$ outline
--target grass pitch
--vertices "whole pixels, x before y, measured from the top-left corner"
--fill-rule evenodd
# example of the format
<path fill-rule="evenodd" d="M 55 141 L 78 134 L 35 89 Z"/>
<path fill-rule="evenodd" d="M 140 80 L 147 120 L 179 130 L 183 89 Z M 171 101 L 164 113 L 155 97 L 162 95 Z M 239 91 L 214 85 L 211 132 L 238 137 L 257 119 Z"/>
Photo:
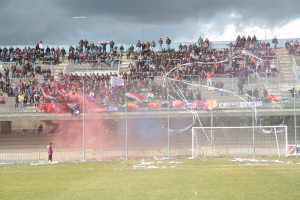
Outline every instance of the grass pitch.
<path fill-rule="evenodd" d="M 106 161 L 69 163 L 65 162 L 54 164 L 48 164 L 32 165 L 32 163 L 18 164 L 0 164 L 0 198 L 3 199 L 298 199 L 300 195 L 299 185 L 300 181 L 300 158 L 279 158 L 257 159 L 261 161 L 250 160 L 240 161 L 234 161 L 230 158 L 218 158 L 212 159 L 200 158 L 192 160 L 186 159 L 156 160 L 110 161 Z M 276 159 L 284 162 L 273 162 Z"/>

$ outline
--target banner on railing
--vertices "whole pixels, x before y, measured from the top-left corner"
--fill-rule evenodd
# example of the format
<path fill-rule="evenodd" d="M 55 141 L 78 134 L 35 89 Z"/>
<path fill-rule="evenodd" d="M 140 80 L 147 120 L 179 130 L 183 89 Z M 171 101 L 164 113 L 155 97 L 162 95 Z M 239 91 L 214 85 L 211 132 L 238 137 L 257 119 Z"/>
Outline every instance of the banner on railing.
<path fill-rule="evenodd" d="M 128 102 L 127 105 L 128 108 L 136 108 L 137 107 L 137 103 L 135 102 Z"/>
<path fill-rule="evenodd" d="M 207 110 L 205 109 L 207 109 L 211 110 L 212 106 L 213 108 L 217 107 L 217 100 L 213 100 L 211 103 L 211 100 L 197 100 L 198 103 L 202 105 L 203 109 Z"/>
<path fill-rule="evenodd" d="M 172 107 L 175 107 L 173 108 L 178 107 L 182 107 L 183 105 L 183 101 L 172 101 Z"/>
<path fill-rule="evenodd" d="M 65 113 L 66 105 L 65 103 L 51 103 L 51 106 L 54 113 Z"/>
<path fill-rule="evenodd" d="M 138 108 L 147 108 L 148 106 L 148 102 L 141 102 L 143 103 L 138 103 Z"/>
<path fill-rule="evenodd" d="M 51 103 L 38 103 L 38 108 L 39 106 L 40 110 L 48 112 L 52 111 L 51 110 Z"/>
<path fill-rule="evenodd" d="M 148 107 L 159 107 L 159 102 L 148 102 Z"/>
<path fill-rule="evenodd" d="M 107 106 L 106 111 L 113 112 L 117 112 L 118 111 L 118 107 L 108 107 Z"/>
<path fill-rule="evenodd" d="M 220 108 L 238 108 L 239 106 L 239 102 L 227 102 L 225 103 L 219 103 L 218 106 Z"/>
<path fill-rule="evenodd" d="M 262 101 L 256 101 L 255 103 L 254 101 L 254 105 L 252 102 L 242 102 L 240 103 L 240 107 L 245 108 L 249 107 L 253 107 L 253 105 L 258 106 L 262 106 Z"/>
<path fill-rule="evenodd" d="M 79 110 L 79 104 L 77 103 L 67 103 L 66 105 L 69 111 L 69 113 L 70 111 L 72 115 L 74 115 L 74 111 Z"/>
<path fill-rule="evenodd" d="M 197 110 L 198 105 L 197 107 L 197 101 L 188 101 L 186 104 L 186 109 L 191 110 Z"/>
<path fill-rule="evenodd" d="M 93 112 L 103 112 L 107 111 L 106 108 L 107 107 L 102 107 L 104 108 L 93 108 Z"/>
<path fill-rule="evenodd" d="M 111 85 L 114 86 L 123 86 L 124 84 L 122 77 L 123 76 L 113 76 L 109 77 L 111 78 Z"/>
<path fill-rule="evenodd" d="M 169 107 L 172 107 L 172 102 L 169 102 L 169 103 L 166 101 L 162 101 L 161 103 L 161 107 L 168 107 L 169 104 Z"/>

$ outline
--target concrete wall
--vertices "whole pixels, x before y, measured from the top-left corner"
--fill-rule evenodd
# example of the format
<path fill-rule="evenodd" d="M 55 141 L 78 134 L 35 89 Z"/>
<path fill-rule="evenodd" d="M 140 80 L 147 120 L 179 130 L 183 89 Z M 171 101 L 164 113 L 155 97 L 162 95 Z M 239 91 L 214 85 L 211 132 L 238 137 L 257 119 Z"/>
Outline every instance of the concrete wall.
<path fill-rule="evenodd" d="M 12 123 L 11 121 L 2 121 L 0 122 L 1 128 L 1 134 L 10 134 L 11 133 L 12 125 L 11 127 Z"/>
<path fill-rule="evenodd" d="M 24 119 L 20 119 L 12 121 L 11 127 L 14 129 L 15 128 L 24 128 L 29 129 L 34 128 L 38 128 L 38 127 L 41 123 L 41 121 L 37 120 L 31 120 L 29 116 L 28 116 L 27 120 L 26 118 Z M 46 126 L 44 126 L 45 124 L 43 123 L 44 128 Z"/>

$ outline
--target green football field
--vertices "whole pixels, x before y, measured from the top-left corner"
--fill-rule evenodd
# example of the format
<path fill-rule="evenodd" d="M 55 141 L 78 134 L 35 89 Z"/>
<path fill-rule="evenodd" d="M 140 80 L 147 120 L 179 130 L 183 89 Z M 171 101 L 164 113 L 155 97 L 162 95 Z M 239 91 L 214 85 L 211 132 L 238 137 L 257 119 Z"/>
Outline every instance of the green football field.
<path fill-rule="evenodd" d="M 299 158 L 260 158 L 256 160 L 239 160 L 232 158 L 215 158 L 213 159 L 201 158 L 195 159 L 145 160 L 116 161 L 74 162 L 61 162 L 50 164 L 46 163 L 38 164 L 33 163 L 17 164 L 0 164 L 0 199 L 300 199 L 300 162 Z"/>

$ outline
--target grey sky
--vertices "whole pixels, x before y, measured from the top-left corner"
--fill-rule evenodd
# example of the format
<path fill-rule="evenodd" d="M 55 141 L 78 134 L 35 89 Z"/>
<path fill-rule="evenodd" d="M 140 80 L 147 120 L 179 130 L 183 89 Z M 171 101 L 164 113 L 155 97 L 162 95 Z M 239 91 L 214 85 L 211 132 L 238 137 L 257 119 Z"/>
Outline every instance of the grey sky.
<path fill-rule="evenodd" d="M 77 44 L 80 38 L 87 39 L 94 42 L 113 39 L 117 43 L 135 43 L 138 39 L 143 40 L 156 41 L 160 38 L 170 37 L 173 42 L 190 41 L 196 41 L 199 36 L 206 37 L 213 40 L 221 37 L 228 25 L 235 25 L 235 31 L 232 36 L 237 32 L 242 32 L 244 28 L 255 26 L 261 27 L 274 25 L 280 28 L 291 21 L 299 18 L 300 14 L 298 10 L 300 6 L 300 0 L 294 0 L 285 1 L 277 0 L 250 1 L 216 0 L 207 1 L 197 0 L 174 0 L 170 1 L 162 0 L 143 1 L 139 0 L 129 0 L 125 1 L 115 0 L 105 0 L 90 1 L 68 0 L 58 1 L 50 0 L 46 1 L 38 0 L 15 1 L 1 0 L 0 5 L 1 20 L 0 45 L 31 45 L 35 44 L 41 40 L 48 44 Z M 77 16 L 85 16 L 85 19 L 72 19 Z M 296 26 L 295 31 L 300 30 Z"/>

